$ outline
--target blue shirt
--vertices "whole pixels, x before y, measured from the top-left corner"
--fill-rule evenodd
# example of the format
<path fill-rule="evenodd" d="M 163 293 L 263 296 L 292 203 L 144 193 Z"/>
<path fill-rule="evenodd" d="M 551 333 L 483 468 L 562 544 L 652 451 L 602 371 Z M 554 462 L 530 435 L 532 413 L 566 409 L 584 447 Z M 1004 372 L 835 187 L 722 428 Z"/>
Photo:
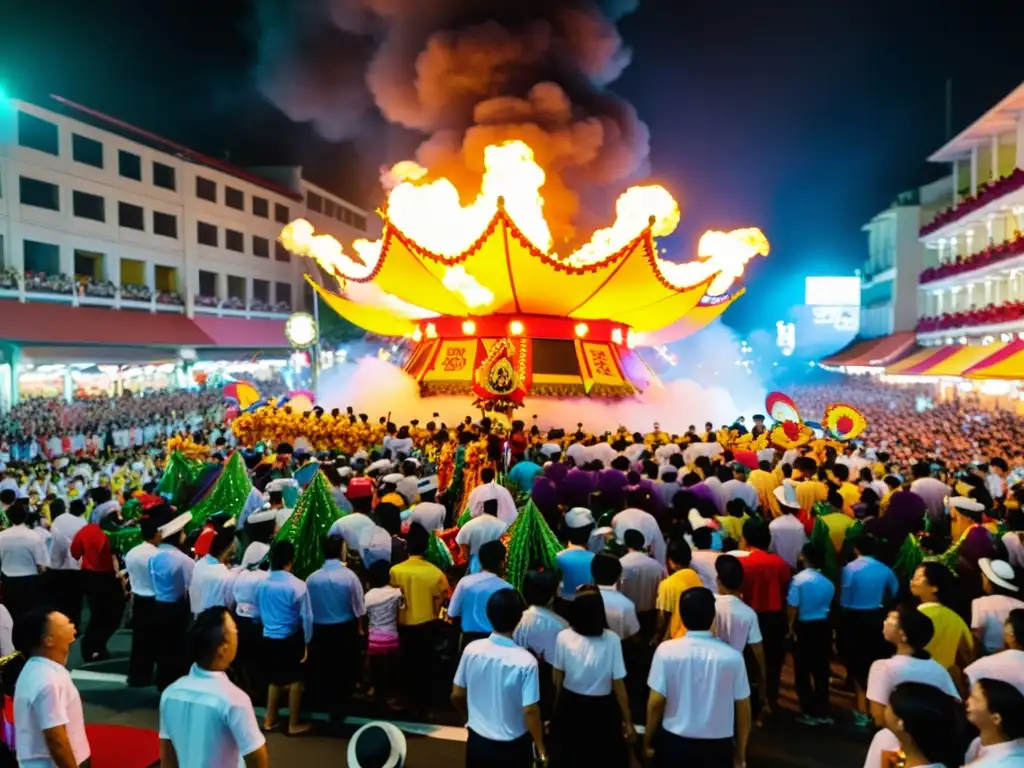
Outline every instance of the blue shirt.
<path fill-rule="evenodd" d="M 573 600 L 578 587 L 585 584 L 593 583 L 591 572 L 591 564 L 595 554 L 585 549 L 570 548 L 559 553 L 556 557 L 556 563 L 562 574 L 561 595 L 563 599 Z"/>
<path fill-rule="evenodd" d="M 338 624 L 348 622 L 365 615 L 362 586 L 358 577 L 348 568 L 337 559 L 325 560 L 324 566 L 309 576 L 306 582 L 314 623 L 319 624 Z"/>
<path fill-rule="evenodd" d="M 457 584 L 448 608 L 448 615 L 454 618 L 460 618 L 462 632 L 491 633 L 493 629 L 486 611 L 488 599 L 499 590 L 513 588 L 510 584 L 495 574 L 484 571 L 463 577 Z"/>
<path fill-rule="evenodd" d="M 151 557 L 148 563 L 149 574 L 156 601 L 163 603 L 175 603 L 187 598 L 194 568 L 194 561 L 170 543 L 161 543 L 156 554 Z"/>
<path fill-rule="evenodd" d="M 519 491 L 523 493 L 531 491 L 534 478 L 541 472 L 542 468 L 534 462 L 528 461 L 520 461 L 511 468 L 507 474 L 507 480 Z"/>
<path fill-rule="evenodd" d="M 263 626 L 263 636 L 270 639 L 285 639 L 299 631 L 303 631 L 306 644 L 312 640 L 313 618 L 309 594 L 305 583 L 287 571 L 272 571 L 266 579 L 258 585 L 256 592 L 256 602 Z"/>
<path fill-rule="evenodd" d="M 842 569 L 840 592 L 840 607 L 855 610 L 875 610 L 882 607 L 887 593 L 894 598 L 899 588 L 897 578 L 892 570 L 884 564 L 869 556 L 860 556 Z"/>
<path fill-rule="evenodd" d="M 790 584 L 787 601 L 790 606 L 798 609 L 797 617 L 799 622 L 805 622 L 823 620 L 828 618 L 831 606 L 835 593 L 835 585 L 819 571 L 810 568 L 806 568 L 795 576 Z"/>

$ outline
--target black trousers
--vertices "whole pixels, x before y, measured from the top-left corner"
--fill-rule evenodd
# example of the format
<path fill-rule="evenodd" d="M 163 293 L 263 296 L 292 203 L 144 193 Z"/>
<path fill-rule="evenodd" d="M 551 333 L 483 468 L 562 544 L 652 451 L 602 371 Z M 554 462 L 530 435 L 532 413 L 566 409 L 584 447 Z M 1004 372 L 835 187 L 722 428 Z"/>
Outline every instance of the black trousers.
<path fill-rule="evenodd" d="M 135 687 L 145 687 L 152 684 L 155 664 L 157 660 L 157 650 L 159 639 L 154 627 L 154 613 L 155 597 L 132 595 L 133 615 L 132 640 L 129 664 L 128 685 Z"/>
<path fill-rule="evenodd" d="M 814 717 L 827 717 L 829 708 L 829 685 L 832 638 L 831 626 L 827 619 L 813 621 L 795 623 L 796 637 L 796 646 L 794 650 L 794 668 L 795 684 L 802 713 Z"/>
<path fill-rule="evenodd" d="M 402 676 L 415 708 L 421 713 L 432 705 L 433 698 L 436 650 L 435 645 L 438 632 L 437 620 L 415 625 L 399 626 L 399 635 Z"/>
<path fill-rule="evenodd" d="M 185 646 L 185 636 L 191 617 L 188 598 L 172 603 L 155 601 L 153 607 L 153 630 L 157 636 L 157 664 L 156 683 L 161 692 L 169 685 L 188 672 L 189 664 L 187 648 Z"/>
<path fill-rule="evenodd" d="M 310 651 L 310 660 L 313 674 L 311 679 L 313 699 L 320 711 L 325 711 L 329 714 L 332 725 L 341 726 L 347 716 L 352 695 L 361 667 L 361 648 L 358 619 L 338 624 L 315 624 Z"/>
<path fill-rule="evenodd" d="M 874 661 L 884 658 L 892 652 L 892 646 L 887 643 L 882 633 L 887 611 L 883 608 L 866 610 L 843 609 L 840 615 L 839 638 L 839 653 L 848 673 L 861 688 L 866 690 L 868 676 L 870 668 Z"/>
<path fill-rule="evenodd" d="M 497 741 L 486 738 L 467 728 L 466 768 L 530 768 L 533 764 L 532 739 L 528 732 L 514 741 Z"/>
<path fill-rule="evenodd" d="M 120 583 L 113 571 L 105 572 L 82 570 L 80 573 L 83 590 L 89 609 L 89 621 L 82 640 L 82 653 L 85 661 L 107 656 L 107 643 L 119 626 L 124 607 L 124 594 Z"/>
<path fill-rule="evenodd" d="M 263 634 L 262 624 L 247 617 L 234 615 L 238 633 L 238 649 L 234 663 L 236 684 L 250 696 L 254 703 L 265 700 L 267 685 L 266 677 L 259 663 Z"/>
<path fill-rule="evenodd" d="M 49 597 L 55 609 L 69 618 L 76 627 L 80 627 L 82 603 L 82 594 L 81 571 L 77 569 L 52 569 L 47 572 L 47 576 Z"/>
<path fill-rule="evenodd" d="M 788 622 L 784 611 L 772 611 L 757 613 L 765 660 L 767 681 L 766 682 L 767 691 L 760 694 L 774 710 L 778 698 L 780 679 L 786 652 L 786 638 Z"/>
<path fill-rule="evenodd" d="M 11 577 L 4 575 L 1 580 L 3 595 L 3 603 L 8 609 L 15 623 L 20 616 L 42 604 L 46 598 L 45 590 L 42 576 L 38 575 Z"/>
<path fill-rule="evenodd" d="M 681 737 L 662 728 L 655 737 L 654 746 L 655 752 L 652 764 L 653 768 L 676 768 L 680 766 L 691 766 L 703 768 L 732 768 L 733 764 L 734 747 L 732 738 L 718 739 L 697 739 Z"/>

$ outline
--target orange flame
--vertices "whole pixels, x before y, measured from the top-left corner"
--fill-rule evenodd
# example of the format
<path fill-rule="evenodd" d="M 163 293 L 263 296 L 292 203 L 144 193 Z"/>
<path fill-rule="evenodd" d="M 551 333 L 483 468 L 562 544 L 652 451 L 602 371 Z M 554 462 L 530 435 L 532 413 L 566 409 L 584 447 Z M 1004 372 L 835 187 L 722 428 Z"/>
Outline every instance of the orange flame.
<path fill-rule="evenodd" d="M 617 199 L 615 223 L 594 233 L 585 245 L 565 257 L 552 252 L 552 234 L 543 213 L 544 200 L 539 192 L 545 181 L 545 171 L 536 163 L 532 149 L 520 140 L 486 147 L 484 154 L 485 170 L 479 195 L 465 207 L 461 204 L 457 188 L 446 178 L 423 182 L 426 170 L 412 161 L 401 161 L 381 176 L 385 187 L 390 189 L 385 212 L 391 224 L 409 238 L 439 256 L 453 258 L 463 253 L 489 224 L 502 197 L 506 213 L 539 250 L 576 267 L 600 263 L 639 235 L 653 218 L 652 236 L 666 236 L 675 230 L 681 217 L 678 203 L 666 189 L 657 185 L 631 187 Z M 666 279 L 681 290 L 713 277 L 708 293 L 715 295 L 725 293 L 755 255 L 767 255 L 769 244 L 759 229 L 753 228 L 727 232 L 705 232 L 698 245 L 698 261 L 680 264 L 658 259 L 658 266 Z M 279 237 L 284 246 L 296 254 L 314 259 L 339 279 L 368 277 L 380 259 L 382 241 L 356 240 L 353 245 L 357 260 L 345 253 L 339 241 L 328 235 L 317 235 L 309 222 L 299 218 L 286 226 Z M 493 294 L 460 266 L 449 269 L 443 285 L 461 297 L 468 306 L 481 312 L 493 301 Z"/>

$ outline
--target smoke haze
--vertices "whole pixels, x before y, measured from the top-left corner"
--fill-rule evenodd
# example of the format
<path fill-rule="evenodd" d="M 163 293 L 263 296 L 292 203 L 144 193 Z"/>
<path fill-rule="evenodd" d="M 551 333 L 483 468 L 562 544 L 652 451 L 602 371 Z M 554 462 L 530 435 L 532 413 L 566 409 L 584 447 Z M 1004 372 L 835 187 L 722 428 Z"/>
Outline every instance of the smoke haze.
<path fill-rule="evenodd" d="M 331 140 L 349 139 L 377 116 L 423 135 L 415 158 L 435 175 L 451 178 L 466 201 L 478 191 L 485 145 L 518 138 L 531 145 L 548 178 L 541 192 L 556 244 L 576 242 L 608 214 L 588 218 L 579 193 L 612 186 L 616 196 L 624 183 L 647 171 L 650 133 L 631 105 L 606 89 L 630 63 L 631 55 L 615 23 L 637 8 L 637 0 L 292 0 L 258 0 L 256 15 L 260 48 L 256 76 L 261 91 L 294 121 L 311 123 L 320 134 Z"/>

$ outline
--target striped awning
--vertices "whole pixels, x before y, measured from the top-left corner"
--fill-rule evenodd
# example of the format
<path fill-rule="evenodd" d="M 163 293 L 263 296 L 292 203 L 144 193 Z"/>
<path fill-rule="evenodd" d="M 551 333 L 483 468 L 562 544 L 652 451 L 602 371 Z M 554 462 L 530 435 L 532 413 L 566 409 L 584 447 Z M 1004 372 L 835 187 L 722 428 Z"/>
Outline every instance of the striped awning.
<path fill-rule="evenodd" d="M 856 341 L 837 353 L 821 361 L 821 365 L 851 367 L 884 366 L 898 359 L 907 353 L 913 346 L 915 342 L 915 334 L 911 332 L 901 332 L 880 338 Z"/>
<path fill-rule="evenodd" d="M 974 379 L 1024 379 L 1024 341 L 1016 340 L 1006 344 L 971 367 L 965 370 L 963 375 L 967 378 Z"/>
<path fill-rule="evenodd" d="M 926 361 L 936 352 L 936 348 L 925 348 L 918 349 L 894 363 L 886 367 L 886 374 L 893 375 L 905 374 L 910 375 L 910 370 L 915 368 L 922 363 Z"/>
<path fill-rule="evenodd" d="M 997 342 L 982 346 L 952 346 L 947 348 L 954 349 L 953 353 L 933 362 L 922 374 L 929 376 L 962 377 L 966 371 L 998 353 L 1007 345 L 1001 342 Z"/>

